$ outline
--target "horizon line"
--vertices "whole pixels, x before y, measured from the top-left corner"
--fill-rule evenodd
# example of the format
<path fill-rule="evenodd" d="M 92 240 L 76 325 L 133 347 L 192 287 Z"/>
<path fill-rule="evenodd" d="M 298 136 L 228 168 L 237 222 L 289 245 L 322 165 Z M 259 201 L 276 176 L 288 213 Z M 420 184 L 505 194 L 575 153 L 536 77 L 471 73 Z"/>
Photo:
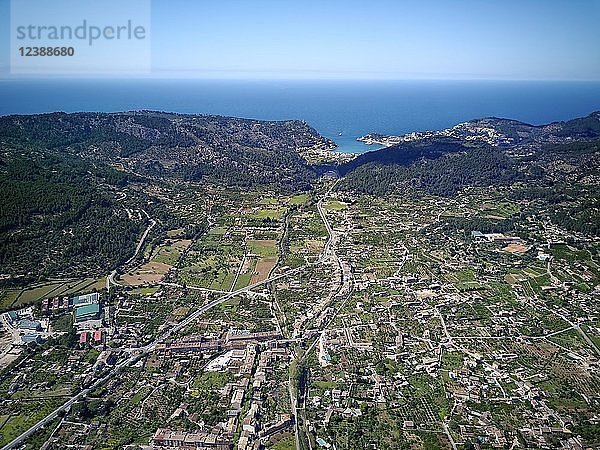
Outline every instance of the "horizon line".
<path fill-rule="evenodd" d="M 283 81 L 327 81 L 338 82 L 342 81 L 365 82 L 389 82 L 414 81 L 433 82 L 437 81 L 476 82 L 573 82 L 600 83 L 600 78 L 515 78 L 466 76 L 462 77 L 341 77 L 320 76 L 310 77 L 288 76 L 275 77 L 267 76 L 250 76 L 246 77 L 236 76 L 164 76 L 133 74 L 47 74 L 40 75 L 31 74 L 22 74 L 6 76 L 0 75 L 0 82 L 29 81 L 51 81 L 70 80 L 93 81 L 109 81 L 113 80 L 126 81 L 146 80 L 167 81 L 257 81 L 272 82 Z"/>

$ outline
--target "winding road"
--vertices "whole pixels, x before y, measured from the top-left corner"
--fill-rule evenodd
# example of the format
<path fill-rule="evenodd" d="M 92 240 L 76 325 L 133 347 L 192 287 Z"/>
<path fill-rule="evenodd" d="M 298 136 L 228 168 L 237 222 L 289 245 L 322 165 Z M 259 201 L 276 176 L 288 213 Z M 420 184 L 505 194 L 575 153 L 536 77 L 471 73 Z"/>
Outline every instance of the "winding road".
<path fill-rule="evenodd" d="M 152 352 L 157 345 L 163 342 L 173 334 L 184 328 L 200 317 L 204 313 L 235 296 L 248 292 L 256 288 L 269 283 L 298 273 L 311 266 L 322 263 L 331 255 L 341 267 L 341 263 L 331 248 L 334 238 L 334 232 L 324 212 L 322 203 L 336 185 L 337 180 L 318 202 L 317 206 L 329 236 L 321 256 L 317 261 L 311 264 L 306 264 L 269 277 L 262 281 L 227 293 L 201 306 L 177 324 L 164 332 L 149 344 L 132 352 L 131 356 L 117 364 L 107 373 L 93 382 L 90 386 L 80 391 L 13 440 L 4 446 L 0 450 L 8 450 L 13 449 L 19 445 L 26 439 L 64 413 L 68 411 L 74 403 L 83 398 L 93 390 L 138 361 L 144 356 Z M 127 262 L 132 261 L 140 251 L 148 234 L 157 222 L 150 218 L 144 210 L 145 215 L 150 219 L 150 223 L 139 241 L 134 254 Z M 292 411 L 297 412 L 297 403 L 294 395 L 291 377 L 289 389 Z M 118 271 L 114 270 L 107 278 L 107 290 L 111 284 L 116 284 L 114 277 Z M 300 449 L 297 424 L 297 419 L 295 425 L 295 433 L 296 447 Z"/>

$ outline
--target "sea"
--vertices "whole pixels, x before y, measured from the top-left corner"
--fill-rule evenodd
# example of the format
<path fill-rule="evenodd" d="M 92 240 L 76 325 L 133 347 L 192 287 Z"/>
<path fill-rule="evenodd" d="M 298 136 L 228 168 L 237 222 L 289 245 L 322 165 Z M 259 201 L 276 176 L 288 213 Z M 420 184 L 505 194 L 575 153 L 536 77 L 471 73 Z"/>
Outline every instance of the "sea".
<path fill-rule="evenodd" d="M 307 122 L 323 135 L 336 142 L 340 152 L 361 153 L 374 148 L 355 140 L 360 136 L 370 133 L 398 135 L 416 131 L 443 129 L 471 119 L 494 116 L 514 119 L 536 125 L 583 116 L 600 109 L 600 82 L 542 81 L 452 81 L 422 80 L 418 81 L 262 80 L 122 79 L 0 79 L 0 115 L 57 112 L 94 111 L 109 112 L 147 109 L 182 113 L 211 114 L 269 120 L 301 119 Z"/>

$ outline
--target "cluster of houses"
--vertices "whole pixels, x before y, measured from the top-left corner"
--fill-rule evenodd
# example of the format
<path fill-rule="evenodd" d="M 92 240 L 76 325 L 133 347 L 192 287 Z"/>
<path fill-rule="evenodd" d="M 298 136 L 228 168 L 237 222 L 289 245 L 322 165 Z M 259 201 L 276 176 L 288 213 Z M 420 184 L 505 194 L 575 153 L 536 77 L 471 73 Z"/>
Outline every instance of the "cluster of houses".
<path fill-rule="evenodd" d="M 189 432 L 159 428 L 152 437 L 151 442 L 153 448 L 161 449 L 162 448 L 180 448 L 191 449 L 202 448 L 218 450 L 228 450 L 234 447 L 231 438 L 223 437 L 213 433 L 205 432 Z"/>
<path fill-rule="evenodd" d="M 281 363 L 287 366 L 290 357 L 285 340 L 279 331 L 251 332 L 243 329 L 231 328 L 220 336 L 207 336 L 195 335 L 189 336 L 180 341 L 157 345 L 155 350 L 157 355 L 163 358 L 187 358 L 195 354 L 200 354 L 206 357 L 226 352 L 213 359 L 205 367 L 205 371 L 227 372 L 235 377 L 219 390 L 223 405 L 227 405 L 227 419 L 213 429 L 204 429 L 194 432 L 187 432 L 162 428 L 156 431 L 150 442 L 152 448 L 213 448 L 218 449 L 233 448 L 233 437 L 240 432 L 236 447 L 241 450 L 252 450 L 260 448 L 268 441 L 289 432 L 295 420 L 291 414 L 282 412 L 267 415 L 263 406 L 264 398 L 271 395 L 277 381 L 270 377 L 274 365 Z"/>
<path fill-rule="evenodd" d="M 231 329 L 223 339 L 210 339 L 206 337 L 197 335 L 188 337 L 178 342 L 162 343 L 156 346 L 157 352 L 167 354 L 180 354 L 200 352 L 205 352 L 235 349 L 244 349 L 249 345 L 258 344 L 264 342 L 281 340 L 283 335 L 278 331 L 272 331 L 251 333 L 249 330 L 243 330 Z"/>

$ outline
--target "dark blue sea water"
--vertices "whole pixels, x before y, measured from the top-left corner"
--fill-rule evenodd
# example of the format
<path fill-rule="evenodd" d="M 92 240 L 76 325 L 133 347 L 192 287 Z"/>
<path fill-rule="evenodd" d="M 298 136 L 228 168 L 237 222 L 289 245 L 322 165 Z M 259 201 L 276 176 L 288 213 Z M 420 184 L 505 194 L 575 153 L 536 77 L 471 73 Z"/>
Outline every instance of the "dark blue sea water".
<path fill-rule="evenodd" d="M 369 148 L 356 141 L 356 137 L 372 132 L 391 134 L 445 128 L 470 119 L 488 116 L 512 118 L 534 124 L 540 124 L 582 116 L 600 108 L 600 82 L 521 82 L 499 81 L 264 81 L 150 80 L 4 80 L 0 81 L 0 114 L 33 113 L 56 111 L 117 111 L 137 109 L 149 109 L 189 113 L 215 114 L 262 119 L 304 119 L 321 133 L 337 142 L 341 151 L 361 152 Z"/>

